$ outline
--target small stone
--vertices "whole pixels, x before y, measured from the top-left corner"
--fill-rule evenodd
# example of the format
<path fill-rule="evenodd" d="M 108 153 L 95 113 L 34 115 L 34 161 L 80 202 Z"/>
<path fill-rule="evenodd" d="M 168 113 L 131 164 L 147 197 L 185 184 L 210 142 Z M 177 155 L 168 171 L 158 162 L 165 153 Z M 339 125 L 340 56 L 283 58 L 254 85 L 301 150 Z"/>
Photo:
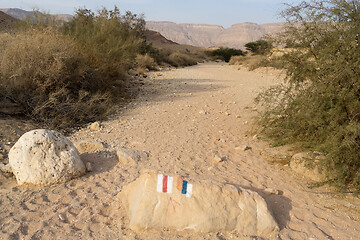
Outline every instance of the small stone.
<path fill-rule="evenodd" d="M 93 170 L 91 162 L 87 162 L 86 165 L 86 169 L 88 172 L 92 172 Z"/>
<path fill-rule="evenodd" d="M 0 160 L 3 160 L 4 158 L 4 156 L 1 152 L 0 154 Z"/>
<path fill-rule="evenodd" d="M 203 109 L 199 111 L 199 114 L 206 114 L 205 109 L 204 111 Z"/>
<path fill-rule="evenodd" d="M 82 141 L 74 142 L 74 146 L 76 147 L 80 154 L 85 153 L 91 153 L 99 151 L 101 151 L 105 150 L 105 147 L 103 143 L 98 141 L 92 140 L 88 140 L 90 141 Z"/>
<path fill-rule="evenodd" d="M 59 214 L 58 216 L 61 221 L 65 221 L 66 219 L 64 215 L 63 214 Z"/>
<path fill-rule="evenodd" d="M 279 195 L 279 191 L 275 189 L 271 188 L 266 188 L 264 191 L 266 195 Z"/>
<path fill-rule="evenodd" d="M 239 146 L 235 148 L 235 150 L 240 151 L 245 151 L 253 149 L 252 148 L 252 147 L 245 145 L 241 145 L 243 146 Z"/>
<path fill-rule="evenodd" d="M 230 114 L 231 113 L 225 112 L 225 115 L 229 116 Z"/>
<path fill-rule="evenodd" d="M 80 207 L 81 206 L 79 202 L 74 202 L 76 203 L 72 203 L 71 206 L 72 207 Z"/>
<path fill-rule="evenodd" d="M 95 122 L 91 124 L 89 128 L 91 129 L 89 130 L 95 131 L 99 131 L 100 129 L 100 123 L 99 122 Z"/>
<path fill-rule="evenodd" d="M 0 163 L 0 171 L 4 172 L 5 173 L 13 173 L 13 171 L 10 165 L 11 164 L 5 164 L 7 165 Z"/>
<path fill-rule="evenodd" d="M 223 162 L 224 160 L 225 159 L 217 154 L 215 154 L 214 159 L 215 162 Z"/>
<path fill-rule="evenodd" d="M 126 165 L 131 165 L 136 164 L 141 161 L 145 161 L 149 156 L 150 155 L 146 152 L 137 150 L 121 148 L 118 148 L 116 152 L 117 157 L 120 163 Z"/>

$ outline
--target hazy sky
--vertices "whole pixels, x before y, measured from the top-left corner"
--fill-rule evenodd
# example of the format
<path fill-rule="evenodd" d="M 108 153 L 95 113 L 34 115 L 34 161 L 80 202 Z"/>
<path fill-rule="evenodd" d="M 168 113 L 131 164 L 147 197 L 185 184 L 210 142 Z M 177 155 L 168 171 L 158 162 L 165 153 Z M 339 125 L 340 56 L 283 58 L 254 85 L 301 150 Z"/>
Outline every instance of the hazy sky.
<path fill-rule="evenodd" d="M 263 23 L 280 22 L 283 20 L 277 15 L 283 7 L 282 3 L 293 3 L 300 2 L 300 0 L 206 0 L 116 0 L 105 0 L 101 1 L 89 0 L 63 0 L 59 1 L 51 0 L 0 0 L 0 8 L 20 8 L 26 10 L 31 10 L 35 8 L 47 11 L 53 14 L 60 13 L 73 14 L 76 8 L 83 7 L 94 10 L 104 7 L 111 9 L 116 5 L 123 11 L 128 10 L 138 14 L 143 13 L 147 21 L 170 21 L 178 23 L 194 23 L 215 24 L 227 27 L 236 23 L 248 22 Z"/>

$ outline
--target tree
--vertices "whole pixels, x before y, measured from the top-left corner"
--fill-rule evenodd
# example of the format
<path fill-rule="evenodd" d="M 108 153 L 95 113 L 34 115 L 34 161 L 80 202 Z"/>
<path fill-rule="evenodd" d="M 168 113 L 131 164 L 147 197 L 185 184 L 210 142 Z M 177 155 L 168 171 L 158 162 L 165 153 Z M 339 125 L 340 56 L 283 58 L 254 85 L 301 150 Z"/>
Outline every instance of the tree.
<path fill-rule="evenodd" d="M 279 143 L 299 143 L 304 147 L 321 151 L 327 154 L 326 160 L 322 164 L 326 170 L 329 181 L 343 187 L 354 187 L 358 189 L 360 182 L 360 71 L 359 63 L 360 55 L 359 37 L 360 27 L 360 0 L 328 0 L 324 1 L 314 0 L 310 1 L 304 1 L 294 6 L 288 5 L 286 10 L 282 14 L 287 20 L 286 30 L 276 38 L 277 44 L 289 47 L 282 59 L 287 71 L 286 81 L 283 85 L 269 89 L 261 94 L 257 99 L 265 109 L 262 113 L 262 123 L 266 134 L 274 139 Z"/>
<path fill-rule="evenodd" d="M 220 48 L 210 52 L 211 56 L 215 56 L 219 57 L 226 62 L 229 62 L 232 56 L 245 56 L 245 54 L 242 50 L 238 49 L 230 48 Z"/>
<path fill-rule="evenodd" d="M 250 42 L 246 44 L 245 43 L 246 50 L 250 51 L 251 52 L 256 55 L 263 55 L 267 53 L 272 49 L 272 45 L 269 41 L 263 40 L 259 40 L 254 42 Z"/>

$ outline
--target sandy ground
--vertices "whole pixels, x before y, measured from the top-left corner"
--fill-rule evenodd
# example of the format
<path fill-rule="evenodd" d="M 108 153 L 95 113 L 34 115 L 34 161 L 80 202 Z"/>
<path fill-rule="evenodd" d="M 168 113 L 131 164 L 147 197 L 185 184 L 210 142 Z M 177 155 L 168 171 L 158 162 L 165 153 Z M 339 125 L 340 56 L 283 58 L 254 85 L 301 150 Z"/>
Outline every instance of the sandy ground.
<path fill-rule="evenodd" d="M 359 239 L 360 225 L 360 204 L 358 199 L 348 195 L 338 195 L 325 188 L 310 189 L 306 180 L 292 172 L 286 164 L 288 155 L 292 153 L 284 148 L 273 148 L 252 134 L 252 119 L 255 115 L 253 99 L 261 89 L 277 83 L 282 77 L 274 71 L 264 71 L 250 72 L 219 63 L 207 63 L 192 67 L 153 73 L 147 78 L 137 99 L 121 111 L 119 115 L 110 120 L 103 122 L 101 130 L 93 131 L 85 128 L 70 136 L 72 141 L 87 140 L 97 140 L 107 144 L 109 151 L 82 155 L 83 160 L 92 162 L 94 171 L 82 177 L 66 183 L 47 187 L 17 186 L 14 179 L 0 175 L 0 239 L 257 239 L 244 236 L 236 232 L 222 232 L 203 234 L 186 231 L 179 232 L 171 229 L 153 230 L 137 234 L 127 229 L 127 218 L 118 198 L 118 194 L 124 186 L 138 177 L 141 169 L 150 169 L 179 174 L 191 178 L 210 179 L 234 184 L 257 191 L 265 198 L 281 229 L 279 239 Z M 118 163 L 111 153 L 117 146 L 149 152 L 150 157 L 136 166 L 125 166 Z M 266 195 L 264 190 L 268 188 L 279 190 L 279 194 Z M 227 158 L 219 163 L 213 160 L 215 153 Z M 251 150 L 243 151 L 235 148 L 244 145 L 251 146 Z"/>

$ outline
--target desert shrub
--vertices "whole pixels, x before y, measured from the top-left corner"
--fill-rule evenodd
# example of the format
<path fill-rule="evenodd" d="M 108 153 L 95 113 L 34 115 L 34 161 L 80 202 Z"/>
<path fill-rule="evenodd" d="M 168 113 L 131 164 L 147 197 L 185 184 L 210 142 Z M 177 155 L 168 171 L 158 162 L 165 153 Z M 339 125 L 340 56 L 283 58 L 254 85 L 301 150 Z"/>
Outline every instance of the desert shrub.
<path fill-rule="evenodd" d="M 109 110 L 107 103 L 111 101 L 111 97 L 104 90 L 102 82 L 85 63 L 84 58 L 72 38 L 62 35 L 57 29 L 50 27 L 24 30 L 12 35 L 0 35 L 0 94 L 4 96 L 12 99 L 23 106 L 26 114 L 41 122 L 55 128 L 65 128 L 100 117 Z"/>
<path fill-rule="evenodd" d="M 183 53 L 178 51 L 174 52 L 168 50 L 164 52 L 162 52 L 162 61 L 171 65 L 171 66 L 178 67 L 189 66 L 196 65 L 198 61 L 197 60 L 197 59 L 193 57 L 188 54 Z"/>
<path fill-rule="evenodd" d="M 137 70 L 141 73 L 145 72 L 146 69 L 151 70 L 156 70 L 157 68 L 157 64 L 153 58 L 148 54 L 143 55 L 139 54 L 136 57 L 135 61 Z"/>
<path fill-rule="evenodd" d="M 245 52 L 239 49 L 229 48 L 220 48 L 215 50 L 214 50 L 210 52 L 210 55 L 216 57 L 220 58 L 221 59 L 226 62 L 229 62 L 232 56 L 245 56 Z"/>
<path fill-rule="evenodd" d="M 255 55 L 263 55 L 267 54 L 271 51 L 272 47 L 272 43 L 269 41 L 261 39 L 253 42 L 246 43 L 245 46 L 246 50 L 247 50 L 254 54 Z"/>
<path fill-rule="evenodd" d="M 229 62 L 230 65 L 241 65 L 246 67 L 251 71 L 256 69 L 260 67 L 266 67 L 268 62 L 268 58 L 264 56 L 256 55 L 252 56 L 232 56 Z"/>
<path fill-rule="evenodd" d="M 287 71 L 287 76 L 285 84 L 269 89 L 258 96 L 257 100 L 263 107 L 261 124 L 264 128 L 264 132 L 278 143 L 299 143 L 304 147 L 321 151 L 327 154 L 326 161 L 322 163 L 327 172 L 328 180 L 340 187 L 354 187 L 358 189 L 360 185 L 360 86 L 359 78 L 360 74 L 359 62 L 360 56 L 359 38 L 360 22 L 360 1 L 331 0 L 325 1 L 314 0 L 310 2 L 305 1 L 295 6 L 290 6 L 283 13 L 288 23 L 286 29 L 276 40 L 281 45 L 290 47 L 291 51 L 284 53 L 282 59 Z"/>
<path fill-rule="evenodd" d="M 95 13 L 90 10 L 84 9 L 78 9 L 73 19 L 64 26 L 64 33 L 75 38 L 81 48 L 82 52 L 86 55 L 87 64 L 92 68 L 97 70 L 103 77 L 109 81 L 118 79 L 120 77 L 135 64 L 135 58 L 141 51 L 145 43 L 143 37 L 145 29 L 145 22 L 143 18 L 129 12 L 122 15 L 117 7 L 109 11 L 105 8 Z"/>

